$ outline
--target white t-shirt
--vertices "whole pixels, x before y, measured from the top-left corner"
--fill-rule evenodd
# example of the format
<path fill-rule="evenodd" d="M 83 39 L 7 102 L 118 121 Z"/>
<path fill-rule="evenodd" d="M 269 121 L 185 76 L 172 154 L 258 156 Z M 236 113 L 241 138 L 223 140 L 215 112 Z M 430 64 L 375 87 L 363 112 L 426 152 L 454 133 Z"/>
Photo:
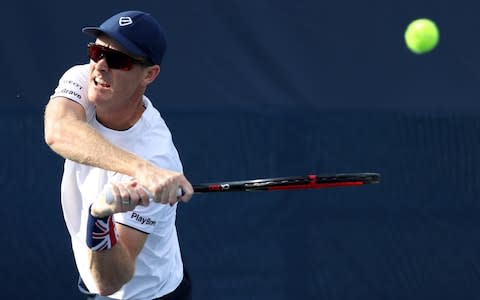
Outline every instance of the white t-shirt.
<path fill-rule="evenodd" d="M 149 234 L 145 244 L 136 261 L 134 277 L 118 291 L 109 297 L 117 299 L 153 299 L 164 295 L 174 290 L 183 279 L 183 267 L 175 224 L 176 206 L 165 205 L 152 202 L 148 207 L 137 206 L 134 211 L 114 214 L 115 222 L 123 224 Z M 145 95 L 143 99 L 146 108 L 142 116 L 134 126 L 124 131 L 116 131 L 105 127 L 96 120 L 94 105 L 87 101 L 88 65 L 79 65 L 71 68 L 61 77 L 59 84 L 51 98 L 60 96 L 68 98 L 81 104 L 85 110 L 88 123 L 112 143 L 149 161 L 162 168 L 182 172 L 182 166 L 170 132 L 163 119 Z M 86 244 L 86 227 L 89 207 L 108 182 L 126 180 L 128 176 L 66 160 L 64 167 L 61 190 L 62 207 L 66 224 L 71 237 L 73 251 L 79 273 L 90 292 L 98 293 L 92 276 L 89 270 L 88 255 L 89 249 Z"/>

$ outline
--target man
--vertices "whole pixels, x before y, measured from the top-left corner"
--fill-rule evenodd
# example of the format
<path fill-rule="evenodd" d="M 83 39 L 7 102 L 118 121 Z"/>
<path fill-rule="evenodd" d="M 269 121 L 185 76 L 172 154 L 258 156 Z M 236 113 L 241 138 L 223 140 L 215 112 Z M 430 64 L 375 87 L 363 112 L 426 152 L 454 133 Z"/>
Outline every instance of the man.
<path fill-rule="evenodd" d="M 150 14 L 138 11 L 126 11 L 113 16 L 97 27 L 86 27 L 83 31 L 96 37 L 96 41 L 88 45 L 89 64 L 74 66 L 63 75 L 46 108 L 45 115 L 45 140 L 52 150 L 65 158 L 65 163 L 61 189 L 62 207 L 66 224 L 71 237 L 73 251 L 80 278 L 79 287 L 95 299 L 191 299 L 191 290 L 188 275 L 184 272 L 175 225 L 177 200 L 188 201 L 193 194 L 193 187 L 182 174 L 182 166 L 168 128 L 158 112 L 144 93 L 146 89 L 158 76 L 166 45 L 163 29 Z"/>

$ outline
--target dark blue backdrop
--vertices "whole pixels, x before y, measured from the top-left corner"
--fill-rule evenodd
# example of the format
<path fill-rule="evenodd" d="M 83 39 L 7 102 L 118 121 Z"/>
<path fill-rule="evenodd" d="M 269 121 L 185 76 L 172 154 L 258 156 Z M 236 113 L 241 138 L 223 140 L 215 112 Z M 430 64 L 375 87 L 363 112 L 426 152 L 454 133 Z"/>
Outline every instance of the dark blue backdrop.
<path fill-rule="evenodd" d="M 73 4 L 65 1 L 36 2 L 21 0 L 3 3 L 1 53 L 3 99 L 0 112 L 2 138 L 0 184 L 4 204 L 1 210 L 3 251 L 0 266 L 3 299 L 82 299 L 75 288 L 77 276 L 59 204 L 59 185 L 63 162 L 43 142 L 43 109 L 61 74 L 71 65 L 87 62 L 85 55 L 88 38 L 80 32 L 81 26 L 96 25 L 119 10 L 136 9 L 149 11 L 167 27 L 169 46 L 160 77 L 148 93 L 169 124 L 183 161 L 187 177 L 193 182 L 323 173 L 369 171 L 383 173 L 383 183 L 371 186 L 328 190 L 196 195 L 192 201 L 179 207 L 177 223 L 185 259 L 194 281 L 194 299 L 474 299 L 480 296 L 480 236 L 479 232 L 480 146 L 479 57 L 480 48 L 478 6 L 474 0 L 361 1 L 323 2 L 309 0 L 193 1 L 85 1 Z M 434 18 L 441 30 L 441 45 L 428 55 L 415 56 L 403 44 L 403 31 L 411 20 L 421 17 Z"/>

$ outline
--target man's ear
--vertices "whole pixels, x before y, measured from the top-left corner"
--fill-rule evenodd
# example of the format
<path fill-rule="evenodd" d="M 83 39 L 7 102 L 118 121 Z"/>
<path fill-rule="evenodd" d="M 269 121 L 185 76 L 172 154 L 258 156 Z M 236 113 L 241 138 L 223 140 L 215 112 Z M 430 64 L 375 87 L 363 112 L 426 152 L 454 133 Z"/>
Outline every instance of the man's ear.
<path fill-rule="evenodd" d="M 146 68 L 146 71 L 144 79 L 145 80 L 147 85 L 153 82 L 159 74 L 160 72 L 160 66 L 158 65 L 154 65 Z"/>

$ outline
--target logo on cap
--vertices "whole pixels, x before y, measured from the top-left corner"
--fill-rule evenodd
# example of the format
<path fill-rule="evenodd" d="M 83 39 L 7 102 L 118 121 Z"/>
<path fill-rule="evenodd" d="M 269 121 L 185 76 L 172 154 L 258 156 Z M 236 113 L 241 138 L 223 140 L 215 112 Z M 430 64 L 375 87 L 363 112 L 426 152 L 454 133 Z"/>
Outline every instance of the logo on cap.
<path fill-rule="evenodd" d="M 129 25 L 133 23 L 132 19 L 129 17 L 120 17 L 119 21 L 119 25 L 121 26 L 125 26 Z"/>

